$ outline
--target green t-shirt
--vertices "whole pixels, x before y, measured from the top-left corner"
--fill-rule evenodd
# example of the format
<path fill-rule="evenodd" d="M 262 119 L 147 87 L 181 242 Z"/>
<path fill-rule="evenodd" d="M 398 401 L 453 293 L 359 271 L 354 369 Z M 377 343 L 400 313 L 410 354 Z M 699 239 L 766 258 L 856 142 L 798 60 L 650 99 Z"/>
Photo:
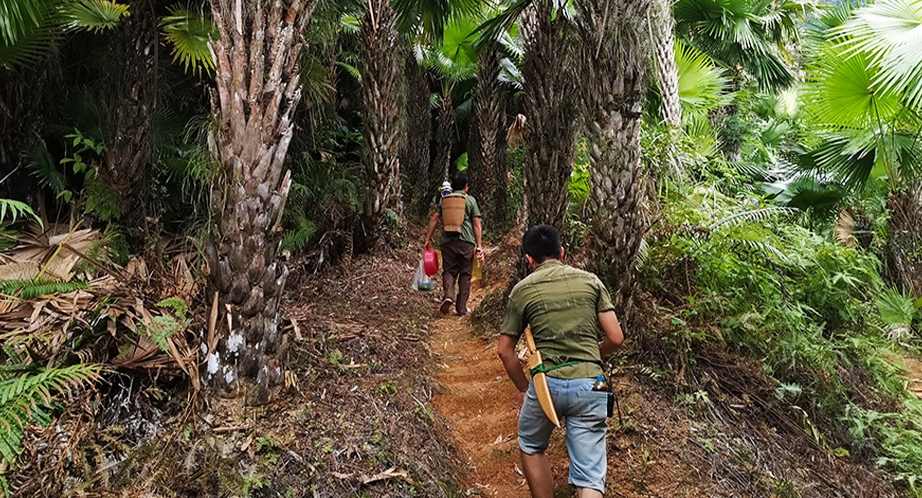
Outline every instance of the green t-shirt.
<path fill-rule="evenodd" d="M 569 361 L 584 360 L 573 365 L 565 366 L 548 372 L 547 376 L 565 379 L 592 378 L 602 374 L 599 344 L 603 334 L 598 321 L 598 313 L 614 309 L 609 292 L 596 275 L 564 264 L 556 260 L 548 260 L 540 265 L 528 276 L 517 284 L 510 293 L 501 334 L 519 338 L 529 324 L 538 349 L 548 367 Z"/>
<path fill-rule="evenodd" d="M 442 235 L 440 245 L 455 240 L 460 240 L 472 244 L 476 244 L 473 226 L 473 218 L 481 218 L 481 213 L 477 202 L 474 197 L 470 195 L 466 195 L 465 204 L 465 215 L 460 233 L 449 233 L 442 231 Z M 441 196 L 437 201 L 437 207 L 440 217 L 442 214 Z"/>

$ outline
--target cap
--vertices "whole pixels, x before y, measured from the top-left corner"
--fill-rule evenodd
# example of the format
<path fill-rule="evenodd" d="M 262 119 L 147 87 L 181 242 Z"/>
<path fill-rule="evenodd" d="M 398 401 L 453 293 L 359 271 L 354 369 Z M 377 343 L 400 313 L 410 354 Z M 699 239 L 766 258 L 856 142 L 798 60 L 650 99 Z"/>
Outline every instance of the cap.
<path fill-rule="evenodd" d="M 451 185 L 450 182 L 446 181 L 444 181 L 441 186 L 441 189 L 451 189 Z"/>

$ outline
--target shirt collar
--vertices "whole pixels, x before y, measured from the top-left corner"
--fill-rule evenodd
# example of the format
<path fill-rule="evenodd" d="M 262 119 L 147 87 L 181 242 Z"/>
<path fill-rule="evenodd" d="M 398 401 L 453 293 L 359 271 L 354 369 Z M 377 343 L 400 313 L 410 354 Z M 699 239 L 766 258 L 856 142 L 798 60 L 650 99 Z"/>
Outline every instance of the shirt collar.
<path fill-rule="evenodd" d="M 556 259 L 548 259 L 542 263 L 537 266 L 534 271 L 536 272 L 543 269 L 547 269 L 558 266 L 562 266 L 563 264 L 562 262 Z"/>

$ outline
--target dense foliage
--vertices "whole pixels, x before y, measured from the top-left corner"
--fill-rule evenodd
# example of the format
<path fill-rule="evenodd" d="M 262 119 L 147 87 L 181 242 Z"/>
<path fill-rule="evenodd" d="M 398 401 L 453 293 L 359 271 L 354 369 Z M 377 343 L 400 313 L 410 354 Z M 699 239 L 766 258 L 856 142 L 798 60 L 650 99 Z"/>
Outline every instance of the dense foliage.
<path fill-rule="evenodd" d="M 147 368 L 151 354 L 170 359 L 175 374 L 233 391 L 243 377 L 264 386 L 281 384 L 285 347 L 278 312 L 290 261 L 310 273 L 379 247 L 405 245 L 404 230 L 432 207 L 436 187 L 453 172 L 467 169 L 486 216 L 487 240 L 500 240 L 506 228 L 544 221 L 559 225 L 578 260 L 607 278 L 624 322 L 639 329 L 656 319 L 633 313 L 636 300 L 647 299 L 670 330 L 639 342 L 683 384 L 677 396 L 686 400 L 713 349 L 756 360 L 775 387 L 772 402 L 833 456 L 875 463 L 906 491 L 922 497 L 922 401 L 909 390 L 905 360 L 919 357 L 922 296 L 922 117 L 922 2 L 910 0 L 856 2 L 709 0 L 652 1 L 556 0 L 333 0 L 145 2 L 3 0 L 0 4 L 0 240 L 12 266 L 40 240 L 44 257 L 23 274 L 4 266 L 0 291 L 9 301 L 2 319 L 13 324 L 12 309 L 49 296 L 94 306 L 78 328 L 55 321 L 53 333 L 20 327 L 0 335 L 0 424 L 10 435 L 0 439 L 0 490 L 8 492 L 2 475 L 15 466 L 27 424 L 49 425 L 61 409 L 54 399 L 96 381 L 99 362 L 124 371 Z M 146 270 L 186 282 L 154 296 L 124 289 L 150 277 Z M 69 239 L 82 226 L 105 234 L 84 250 Z M 97 278 L 117 276 L 124 285 L 109 299 Z M 60 274 L 49 268 L 63 250 L 77 261 Z M 139 326 L 123 319 L 131 308 Z"/>

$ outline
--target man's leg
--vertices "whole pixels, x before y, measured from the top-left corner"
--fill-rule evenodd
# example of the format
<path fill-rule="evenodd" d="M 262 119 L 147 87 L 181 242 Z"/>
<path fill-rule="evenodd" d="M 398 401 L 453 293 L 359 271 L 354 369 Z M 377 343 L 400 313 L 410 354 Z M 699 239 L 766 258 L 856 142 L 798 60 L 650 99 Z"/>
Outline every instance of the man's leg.
<path fill-rule="evenodd" d="M 603 493 L 597 490 L 588 488 L 577 488 L 577 498 L 603 498 Z"/>
<path fill-rule="evenodd" d="M 467 313 L 467 302 L 469 297 L 472 277 L 474 251 L 475 247 L 472 244 L 464 243 L 459 243 L 458 260 L 458 291 L 456 305 L 456 310 L 459 316 Z"/>
<path fill-rule="evenodd" d="M 531 455 L 521 452 L 523 464 L 523 470 L 533 498 L 553 498 L 553 479 L 549 461 L 545 453 L 539 453 Z"/>
<path fill-rule="evenodd" d="M 443 264 L 443 273 L 442 277 L 443 289 L 443 303 L 446 298 L 454 303 L 455 297 L 455 283 L 458 273 L 458 255 L 453 241 L 442 245 L 441 248 Z M 448 313 L 450 307 L 443 306 L 440 310 L 444 313 Z"/>

